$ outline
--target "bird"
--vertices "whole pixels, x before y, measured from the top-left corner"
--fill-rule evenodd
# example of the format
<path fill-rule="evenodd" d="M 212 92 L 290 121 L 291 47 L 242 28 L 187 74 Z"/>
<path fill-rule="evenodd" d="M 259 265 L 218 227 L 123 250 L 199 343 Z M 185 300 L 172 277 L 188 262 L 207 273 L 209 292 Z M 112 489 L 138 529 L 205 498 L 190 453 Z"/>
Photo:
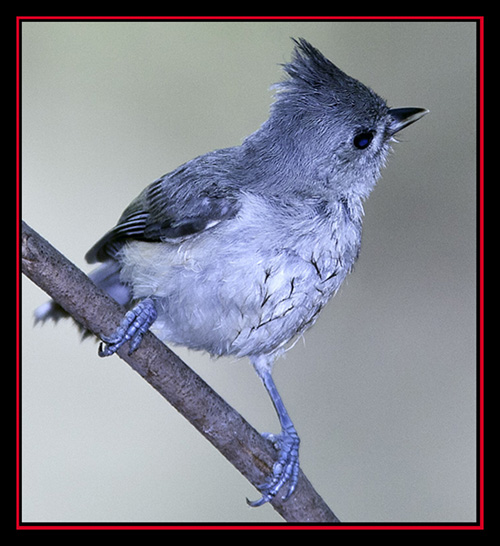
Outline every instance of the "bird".
<path fill-rule="evenodd" d="M 366 85 L 346 74 L 304 38 L 295 39 L 291 60 L 282 65 L 284 78 L 274 86 L 275 94 L 267 121 L 238 145 L 202 154 L 152 182 L 128 205 L 117 222 L 86 254 L 87 263 L 101 263 L 89 277 L 127 309 L 122 322 L 111 336 L 102 336 L 98 354 L 105 358 L 127 343 L 131 353 L 139 347 L 143 336 L 149 329 L 165 342 L 207 352 L 213 356 L 248 357 L 268 393 L 276 411 L 281 431 L 276 435 L 267 434 L 278 451 L 271 473 L 259 487 L 261 498 L 248 503 L 257 507 L 271 501 L 283 487 L 285 501 L 294 493 L 298 481 L 300 439 L 271 374 L 276 360 L 317 321 L 318 315 L 340 287 L 359 256 L 362 232 L 363 204 L 379 178 L 396 134 L 428 113 L 427 109 L 414 107 L 392 108 Z M 36 320 L 58 319 L 65 312 L 53 301 L 35 311 Z"/>

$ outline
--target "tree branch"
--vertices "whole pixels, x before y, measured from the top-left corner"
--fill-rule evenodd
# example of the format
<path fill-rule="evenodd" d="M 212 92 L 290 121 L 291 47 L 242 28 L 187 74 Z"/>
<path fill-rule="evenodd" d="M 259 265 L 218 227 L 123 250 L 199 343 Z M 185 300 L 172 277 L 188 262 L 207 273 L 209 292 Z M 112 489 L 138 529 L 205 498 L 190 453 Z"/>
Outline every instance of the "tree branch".
<path fill-rule="evenodd" d="M 184 416 L 204 436 L 254 485 L 261 484 L 270 473 L 277 454 L 271 442 L 265 439 L 253 428 L 206 383 L 165 345 L 149 332 L 144 337 L 138 350 L 129 356 L 126 345 L 118 351 L 118 355 L 124 360 Z M 102 291 L 81 271 L 24 222 L 22 222 L 22 272 L 55 300 L 82 326 L 96 335 L 109 335 L 121 321 L 124 311 L 115 301 Z M 338 519 L 315 490 L 301 471 L 296 491 L 285 503 L 279 494 L 271 503 L 276 511 L 288 522 L 305 522 L 338 523 Z"/>

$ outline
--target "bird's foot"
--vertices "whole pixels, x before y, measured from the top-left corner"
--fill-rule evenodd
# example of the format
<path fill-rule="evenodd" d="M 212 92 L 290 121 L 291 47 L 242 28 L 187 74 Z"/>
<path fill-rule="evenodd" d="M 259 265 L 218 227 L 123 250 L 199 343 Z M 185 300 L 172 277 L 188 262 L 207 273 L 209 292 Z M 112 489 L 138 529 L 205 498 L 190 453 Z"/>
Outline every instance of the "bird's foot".
<path fill-rule="evenodd" d="M 293 493 L 297 485 L 299 469 L 299 448 L 300 440 L 298 435 L 293 427 L 289 430 L 283 430 L 281 434 L 277 435 L 269 434 L 263 434 L 263 436 L 271 440 L 279 452 L 278 460 L 274 463 L 272 473 L 266 481 L 257 488 L 262 492 L 262 497 L 256 501 L 247 501 L 250 506 L 255 507 L 260 506 L 273 499 L 284 484 L 288 484 L 288 492 L 283 496 L 283 500 L 287 500 Z"/>
<path fill-rule="evenodd" d="M 113 355 L 124 343 L 129 342 L 129 355 L 139 347 L 143 336 L 157 318 L 157 312 L 153 300 L 149 297 L 140 302 L 131 310 L 127 312 L 120 325 L 112 335 L 108 336 L 101 336 L 102 342 L 99 347 L 99 356 L 103 357 Z"/>

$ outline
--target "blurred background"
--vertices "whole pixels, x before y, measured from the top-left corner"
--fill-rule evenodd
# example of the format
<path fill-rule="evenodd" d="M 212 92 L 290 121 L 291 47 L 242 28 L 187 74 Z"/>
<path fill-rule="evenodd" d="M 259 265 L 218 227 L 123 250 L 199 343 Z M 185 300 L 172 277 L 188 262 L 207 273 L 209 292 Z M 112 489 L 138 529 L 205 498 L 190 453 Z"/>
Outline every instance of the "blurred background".
<path fill-rule="evenodd" d="M 266 120 L 272 98 L 271 85 L 283 78 L 279 64 L 290 60 L 293 37 L 305 37 L 343 70 L 374 89 L 394 107 L 415 106 L 429 108 L 430 114 L 401 133 L 379 184 L 366 204 L 362 251 L 354 271 L 307 335 L 275 365 L 275 380 L 301 437 L 301 468 L 342 522 L 468 522 L 476 518 L 476 27 L 475 22 L 163 22 L 32 22 L 22 22 L 22 218 L 71 260 L 88 272 L 83 255 L 115 223 L 125 207 L 147 184 L 191 158 L 214 149 L 236 145 Z M 33 327 L 32 312 L 47 296 L 23 276 L 22 284 L 22 521 L 45 522 L 282 522 L 271 506 L 249 509 L 244 498 L 258 499 L 259 493 L 178 413 L 118 357 L 99 359 L 94 341 L 83 341 L 70 321 Z M 178 354 L 260 431 L 279 432 L 278 419 L 263 387 L 247 360 L 215 359 L 179 348 Z"/>

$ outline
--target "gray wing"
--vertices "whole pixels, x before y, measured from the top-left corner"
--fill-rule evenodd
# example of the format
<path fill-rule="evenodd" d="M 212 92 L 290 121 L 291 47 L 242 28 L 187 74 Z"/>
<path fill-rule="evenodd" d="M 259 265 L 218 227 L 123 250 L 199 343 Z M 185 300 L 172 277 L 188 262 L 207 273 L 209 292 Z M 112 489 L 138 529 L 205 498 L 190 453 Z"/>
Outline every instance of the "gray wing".
<path fill-rule="evenodd" d="M 137 240 L 155 242 L 184 238 L 198 233 L 234 216 L 239 209 L 238 193 L 232 185 L 224 182 L 227 171 L 219 173 L 212 158 L 207 165 L 207 160 L 201 162 L 194 160 L 149 185 L 127 208 L 120 218 L 116 226 L 103 236 L 88 252 L 85 257 L 88 263 L 100 262 L 115 258 L 121 247 L 129 240 Z"/>

